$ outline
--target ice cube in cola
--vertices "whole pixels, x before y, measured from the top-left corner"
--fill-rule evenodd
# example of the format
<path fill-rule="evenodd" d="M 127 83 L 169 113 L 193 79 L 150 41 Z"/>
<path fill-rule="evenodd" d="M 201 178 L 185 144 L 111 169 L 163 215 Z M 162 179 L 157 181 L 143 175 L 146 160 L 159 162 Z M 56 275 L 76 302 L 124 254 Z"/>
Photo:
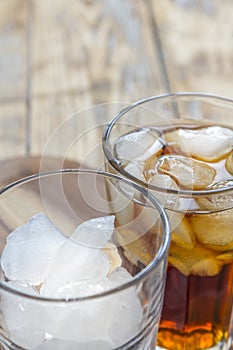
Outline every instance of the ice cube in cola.
<path fill-rule="evenodd" d="M 126 173 L 130 168 L 130 174 L 153 185 L 164 188 L 164 193 L 157 192 L 158 197 L 166 208 L 172 228 L 168 270 L 164 304 L 157 342 L 160 349 L 187 349 L 191 350 L 222 349 L 221 342 L 227 342 L 229 334 L 229 327 L 233 297 L 233 201 L 232 194 L 227 193 L 207 196 L 192 196 L 188 199 L 165 192 L 166 188 L 177 190 L 202 191 L 232 186 L 233 182 L 233 130 L 229 127 L 198 122 L 192 124 L 188 123 L 176 124 L 171 127 L 164 126 L 147 128 L 143 134 L 143 128 L 136 130 L 130 135 L 121 136 L 120 141 L 121 158 L 124 158 L 124 137 L 127 145 L 129 139 L 140 141 L 139 135 L 144 135 L 140 156 L 135 152 L 124 166 Z M 154 148 L 150 136 L 148 149 L 144 149 L 146 144 L 145 135 L 156 135 L 156 131 L 159 136 L 157 141 L 154 137 Z M 138 254 L 143 262 L 143 252 L 138 246 Z M 115 157 L 119 148 L 116 143 Z M 139 168 L 130 164 L 140 164 Z"/>

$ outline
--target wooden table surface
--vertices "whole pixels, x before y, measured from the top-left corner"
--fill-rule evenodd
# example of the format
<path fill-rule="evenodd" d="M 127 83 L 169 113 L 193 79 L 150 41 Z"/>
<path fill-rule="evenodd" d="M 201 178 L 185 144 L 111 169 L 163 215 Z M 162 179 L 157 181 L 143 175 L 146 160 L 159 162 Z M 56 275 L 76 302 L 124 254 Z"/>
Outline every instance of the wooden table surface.
<path fill-rule="evenodd" d="M 44 162 L 42 170 L 60 166 L 60 160 L 66 160 L 65 166 L 75 166 L 76 162 L 85 160 L 86 164 L 96 167 L 101 163 L 100 145 L 103 125 L 112 118 L 115 113 L 130 103 L 147 96 L 170 92 L 185 91 L 201 91 L 233 97 L 233 0 L 49 0 L 0 0 L 0 156 L 1 164 L 0 181 L 6 183 L 15 177 L 38 171 L 41 155 L 52 156 L 51 161 Z"/>

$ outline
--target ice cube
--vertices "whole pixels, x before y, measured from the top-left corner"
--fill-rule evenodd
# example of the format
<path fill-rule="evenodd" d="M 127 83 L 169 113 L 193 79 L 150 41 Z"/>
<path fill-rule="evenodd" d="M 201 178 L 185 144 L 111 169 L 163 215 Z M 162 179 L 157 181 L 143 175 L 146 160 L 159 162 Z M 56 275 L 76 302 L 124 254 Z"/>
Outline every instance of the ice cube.
<path fill-rule="evenodd" d="M 198 190 L 204 189 L 213 183 L 216 174 L 216 170 L 204 163 L 200 161 L 193 159 L 181 156 L 174 155 L 172 156 L 164 156 L 160 158 L 157 163 L 158 171 L 162 173 L 166 174 L 170 176 L 178 183 L 181 188 L 189 189 Z"/>
<path fill-rule="evenodd" d="M 149 183 L 158 187 L 165 189 L 170 189 L 179 190 L 179 188 L 175 181 L 169 176 L 167 175 L 156 174 L 150 179 Z"/>
<path fill-rule="evenodd" d="M 2 283 L 2 284 L 18 292 L 23 292 L 21 293 L 27 294 L 33 296 L 39 296 L 39 292 L 37 288 L 30 284 L 26 282 L 16 281 L 6 281 L 4 280 L 0 282 Z M 10 294 L 9 291 L 8 293 Z"/>
<path fill-rule="evenodd" d="M 148 181 L 152 178 L 150 177 L 152 177 L 157 174 L 156 168 L 156 164 L 158 159 L 163 153 L 163 149 L 160 149 L 160 150 L 149 158 L 144 161 L 143 175 L 147 182 Z"/>
<path fill-rule="evenodd" d="M 216 257 L 216 259 L 221 261 L 225 264 L 226 264 L 233 261 L 233 251 L 231 250 L 228 252 L 224 252 Z"/>
<path fill-rule="evenodd" d="M 168 207 L 173 208 L 173 209 L 178 206 L 179 196 L 179 194 L 171 194 L 166 192 L 166 189 L 173 189 L 177 191 L 179 190 L 179 188 L 175 181 L 170 177 L 171 176 L 166 175 L 157 174 L 150 178 L 150 179 L 148 183 L 154 186 L 164 189 L 162 192 L 158 191 L 153 191 L 153 193 L 162 205 Z"/>
<path fill-rule="evenodd" d="M 107 321 L 105 325 L 108 329 L 109 335 L 109 341 L 114 344 L 114 349 L 124 344 L 135 337 L 139 333 L 143 315 L 142 305 L 134 287 L 132 287 L 125 290 L 121 291 L 116 294 L 109 297 L 103 305 L 103 308 L 101 312 L 105 319 Z M 128 281 L 128 276 L 125 278 L 115 276 L 111 278 L 113 278 L 114 284 L 118 278 L 116 285 L 119 285 L 119 279 L 121 280 L 120 284 L 121 283 Z M 102 324 L 103 329 L 105 324 Z M 99 315 L 100 319 L 102 317 Z"/>
<path fill-rule="evenodd" d="M 49 270 L 54 257 L 61 246 L 64 242 L 65 238 L 52 223 L 48 217 L 44 214 L 40 213 L 31 218 L 28 223 L 15 229 L 12 233 L 10 233 L 7 239 L 7 243 L 2 253 L 1 260 L 1 266 L 7 278 L 11 280 L 27 281 L 36 285 L 41 283 L 45 278 Z"/>
<path fill-rule="evenodd" d="M 227 181 L 223 181 L 215 183 L 215 184 L 210 188 L 214 190 L 223 189 L 229 187 L 229 192 L 217 193 L 199 197 L 196 200 L 199 206 L 199 208 L 206 210 L 212 211 L 225 210 L 228 208 L 232 208 L 233 204 L 233 199 L 232 192 L 231 188 L 233 187 L 233 180 L 225 180 Z"/>
<path fill-rule="evenodd" d="M 200 242 L 206 246 L 216 251 L 220 251 L 222 252 L 233 249 L 233 233 L 232 229 L 233 225 L 233 209 L 228 209 L 230 210 L 221 211 L 217 213 L 213 213 L 204 215 L 193 215 L 191 218 L 191 223 L 193 231 Z"/>
<path fill-rule="evenodd" d="M 204 128 L 193 129 L 179 128 L 165 134 L 165 138 L 166 142 L 172 143 L 176 143 L 180 145 L 181 149 L 185 154 L 189 154 L 198 159 L 208 161 L 212 161 L 216 160 L 220 158 L 226 154 L 231 151 L 233 142 L 233 130 L 229 129 L 225 127 L 217 126 L 202 127 Z"/>
<path fill-rule="evenodd" d="M 194 264 L 192 268 L 192 273 L 199 276 L 213 276 L 219 273 L 223 264 L 214 257 L 210 257 L 212 258 L 207 258 L 200 261 Z"/>
<path fill-rule="evenodd" d="M 131 162 L 126 165 L 124 169 L 127 173 L 133 176 L 137 179 L 143 181 L 145 181 L 145 179 L 143 175 L 143 164 L 139 162 Z M 120 191 L 131 201 L 135 200 L 134 199 L 140 202 L 141 198 L 141 193 L 132 186 L 122 182 L 122 183 L 119 184 Z"/>
<path fill-rule="evenodd" d="M 101 339 L 105 341 L 111 341 L 109 335 L 109 327 L 113 321 L 114 317 L 116 317 L 117 310 L 111 308 L 111 305 L 108 301 L 107 297 L 102 299 L 79 300 L 76 302 L 59 303 L 59 305 L 49 305 L 46 310 L 45 316 L 46 318 L 47 332 L 53 337 L 65 341 L 81 343 L 90 342 Z"/>
<path fill-rule="evenodd" d="M 94 248 L 88 248 L 77 244 L 70 240 L 62 246 L 54 260 L 53 264 L 41 289 L 42 295 L 52 297 L 57 295 L 57 291 L 62 289 L 65 286 L 71 283 L 75 284 L 86 279 L 88 275 L 88 280 L 106 277 L 110 269 L 109 260 L 105 253 Z M 74 296 L 75 290 L 71 289 L 71 296 Z"/>
<path fill-rule="evenodd" d="M 120 291 L 116 293 L 88 300 L 80 300 L 57 305 L 48 305 L 46 309 L 46 318 L 47 332 L 53 337 L 68 342 L 72 341 L 81 344 L 85 344 L 88 340 L 90 348 L 99 343 L 95 343 L 100 339 L 106 347 L 111 344 L 110 350 L 118 347 L 135 336 L 138 332 L 142 319 L 142 307 L 134 286 L 125 290 Z M 100 280 L 100 282 L 88 280 L 84 288 L 86 293 L 88 287 L 92 295 L 94 289 L 96 293 L 96 288 L 100 288 L 98 292 L 109 290 L 129 281 L 133 278 L 124 268 L 119 267 L 112 272 L 108 278 Z M 67 289 L 71 288 L 74 291 L 73 296 L 77 297 L 79 293 L 75 293 L 75 287 L 79 288 L 78 284 L 71 283 L 63 288 L 62 294 L 67 295 Z M 81 296 L 86 295 L 82 291 Z"/>
<path fill-rule="evenodd" d="M 132 264 L 137 265 L 139 261 L 145 265 L 147 265 L 150 263 L 154 256 L 154 248 L 151 244 L 152 239 L 151 234 L 148 238 L 148 235 L 144 235 L 140 236 L 139 235 L 136 231 L 128 229 L 121 228 L 116 231 L 116 238 L 120 245 L 121 244 L 124 250 L 124 254 Z"/>
<path fill-rule="evenodd" d="M 2 290 L 1 295 L 1 302 L 0 300 L 1 309 L 5 323 L 9 333 L 9 338 L 16 344 L 24 348 L 29 349 L 33 348 L 42 342 L 45 336 L 45 330 L 43 329 L 41 324 L 44 311 L 44 304 L 40 303 L 35 299 L 27 298 Z M 37 290 L 25 283 L 20 283 L 13 281 L 8 282 L 2 282 L 7 286 L 15 290 L 37 297 L 39 294 Z"/>
<path fill-rule="evenodd" d="M 104 277 L 108 274 L 110 267 L 110 263 L 108 258 L 101 249 L 111 237 L 114 229 L 114 216 L 108 216 L 104 217 L 92 219 L 81 224 L 78 227 L 72 235 L 71 238 L 66 240 L 64 244 L 60 247 L 49 271 L 44 285 L 42 289 L 43 296 L 51 296 L 60 288 L 72 282 L 78 282 L 88 277 L 88 279 L 94 279 Z"/>
<path fill-rule="evenodd" d="M 176 245 L 188 250 L 192 250 L 194 248 L 195 242 L 195 237 L 188 219 L 184 215 L 180 213 L 172 212 L 168 211 L 168 216 L 170 221 L 171 231 L 172 231 L 171 236 L 171 241 L 173 241 Z"/>
<path fill-rule="evenodd" d="M 117 268 L 113 270 L 109 277 L 109 280 L 113 282 L 115 286 L 118 286 L 124 283 L 128 282 L 133 279 L 132 275 L 130 274 L 129 273 L 125 268 L 121 267 L 117 267 Z"/>
<path fill-rule="evenodd" d="M 110 201 L 110 205 L 112 212 L 116 213 L 117 217 L 118 225 L 123 226 L 127 224 L 134 219 L 134 204 L 132 200 L 132 196 L 129 196 L 125 194 L 125 190 L 130 191 L 129 185 L 126 189 L 124 189 L 124 185 L 122 190 L 122 186 L 123 182 L 121 181 L 115 182 L 108 179 L 106 182 L 106 187 Z"/>
<path fill-rule="evenodd" d="M 191 272 L 188 265 L 187 266 L 185 262 L 183 262 L 183 259 L 179 259 L 179 257 L 171 255 L 169 255 L 168 260 L 169 264 L 174 267 L 184 275 L 187 276 L 189 276 Z"/>
<path fill-rule="evenodd" d="M 94 295 L 102 292 L 105 291 L 106 287 L 107 280 L 105 278 L 99 279 L 100 278 L 92 280 L 94 279 L 87 278 L 87 279 L 80 280 L 79 282 L 71 282 L 67 284 L 62 286 L 56 290 L 52 296 L 56 298 L 79 298 Z"/>
<path fill-rule="evenodd" d="M 226 168 L 228 172 L 232 175 L 233 175 L 233 152 L 232 150 L 228 157 L 226 161 Z"/>
<path fill-rule="evenodd" d="M 145 179 L 143 175 L 143 164 L 139 162 L 129 162 L 124 168 L 125 171 L 136 178 L 137 179 L 142 180 L 140 181 L 145 181 Z M 125 184 L 122 186 L 127 187 L 125 186 L 129 187 L 129 191 L 131 188 L 131 193 L 133 189 Z"/>
<path fill-rule="evenodd" d="M 136 292 L 135 287 L 131 287 L 126 290 L 122 291 L 115 296 L 115 298 L 119 298 L 117 302 L 112 300 L 115 304 L 114 306 L 115 318 L 111 320 L 111 323 L 109 323 L 109 332 L 111 339 L 114 344 L 116 348 L 124 344 L 135 337 L 140 331 L 143 317 L 143 312 L 141 303 L 139 298 Z M 114 280 L 116 280 L 117 276 L 114 276 Z M 124 275 L 123 279 L 126 277 Z M 117 281 L 119 284 L 119 279 Z M 122 279 L 121 275 L 120 279 Z"/>
<path fill-rule="evenodd" d="M 169 219 L 170 227 L 171 232 L 177 228 L 180 224 L 183 219 L 184 219 L 185 213 L 173 212 L 175 211 L 170 210 L 166 210 L 166 213 Z"/>
<path fill-rule="evenodd" d="M 111 237 L 114 229 L 114 225 L 115 215 L 110 216 L 98 217 L 84 222 L 78 226 L 70 238 L 74 241 L 82 245 L 87 246 L 94 248 L 102 248 Z"/>
<path fill-rule="evenodd" d="M 57 305 L 50 305 L 46 308 L 47 328 L 48 333 L 53 337 L 66 341 L 71 341 L 80 344 L 84 344 L 87 342 L 95 342 L 99 340 L 112 344 L 111 349 L 115 349 L 135 336 L 139 332 L 139 328 L 142 320 L 142 307 L 134 287 L 116 293 L 88 300 L 80 300 Z M 115 287 L 116 283 L 109 280 L 105 286 L 106 290 Z"/>
<path fill-rule="evenodd" d="M 191 274 L 203 276 L 211 276 L 216 275 L 220 271 L 222 266 L 222 262 L 216 259 L 218 253 L 217 253 L 206 247 L 196 243 L 193 249 L 191 250 L 184 249 L 184 248 L 177 245 L 173 242 L 171 242 L 169 254 L 169 260 L 168 258 L 169 263 L 175 267 L 183 274 L 187 276 Z"/>
<path fill-rule="evenodd" d="M 154 186 L 158 187 L 162 189 L 162 191 L 156 191 L 155 189 L 151 188 L 153 192 L 153 194 L 165 208 L 175 210 L 180 210 L 184 212 L 185 211 L 193 207 L 193 204 L 194 200 L 190 198 L 180 196 L 180 192 L 179 194 L 180 189 L 176 182 L 168 175 L 162 174 L 164 175 L 158 174 L 157 174 L 150 178 L 150 179 L 148 183 Z M 168 193 L 167 189 L 171 189 L 175 191 L 175 193 Z"/>
<path fill-rule="evenodd" d="M 162 149 L 164 144 L 161 134 L 157 130 L 145 128 L 128 134 L 123 136 L 118 139 L 115 148 L 117 157 L 129 161 L 138 160 L 142 161 L 150 157 L 155 153 Z"/>

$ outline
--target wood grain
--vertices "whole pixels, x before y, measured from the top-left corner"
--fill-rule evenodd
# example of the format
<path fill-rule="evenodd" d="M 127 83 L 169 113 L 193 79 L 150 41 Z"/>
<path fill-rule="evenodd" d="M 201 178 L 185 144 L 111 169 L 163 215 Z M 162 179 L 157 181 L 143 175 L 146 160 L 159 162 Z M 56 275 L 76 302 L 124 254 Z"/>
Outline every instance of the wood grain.
<path fill-rule="evenodd" d="M 199 91 L 210 92 L 231 97 L 233 97 L 233 23 L 232 19 L 233 7 L 233 2 L 229 0 L 196 1 L 180 0 L 165 0 L 163 1 L 151 1 L 162 44 L 163 54 L 171 88 L 172 91 Z"/>
<path fill-rule="evenodd" d="M 26 112 L 26 106 L 24 101 L 0 102 L 0 159 L 7 159 L 16 155 L 25 155 L 26 133 L 26 122 L 25 118 Z"/>
<path fill-rule="evenodd" d="M 4 0 L 0 2 L 0 101 L 11 100 L 25 100 L 27 84 L 27 76 L 26 72 L 27 62 L 27 21 L 28 9 L 26 0 L 12 0 L 10 1 Z"/>
<path fill-rule="evenodd" d="M 30 156 L 26 157 L 22 156 L 21 157 L 17 157 L 4 160 L 0 162 L 0 166 L 1 170 L 0 175 L 0 187 L 3 187 L 11 183 L 27 176 L 39 173 L 41 171 L 41 165 L 43 161 L 43 168 L 42 170 L 47 171 L 52 171 L 64 168 L 79 168 L 80 164 L 76 162 L 70 161 L 65 159 L 61 164 L 61 158 L 49 157 L 43 158 L 43 160 L 41 156 Z"/>
<path fill-rule="evenodd" d="M 8 1 L 4 0 L 0 2 L 0 159 L 6 159 L 16 155 L 22 155 L 26 153 L 27 135 L 26 131 L 27 127 L 27 105 L 26 101 L 27 81 L 27 74 L 26 70 L 27 64 L 27 21 L 28 9 L 26 0 L 14 0 Z"/>
<path fill-rule="evenodd" d="M 42 152 L 53 132 L 65 119 L 74 113 L 95 105 L 123 101 L 128 103 L 148 95 L 159 93 L 162 89 L 156 56 L 154 52 L 153 39 L 147 19 L 147 11 L 143 3 L 137 4 L 132 0 L 106 0 L 99 2 L 70 0 L 68 6 L 66 1 L 62 0 L 51 1 L 43 0 L 33 1 L 31 50 L 32 54 L 31 118 L 31 153 Z M 102 118 L 106 122 L 112 117 L 111 110 L 105 106 Z M 56 149 L 58 155 L 61 148 L 61 143 L 58 139 Z M 100 116 L 93 115 L 93 126 Z M 70 130 L 72 136 L 73 130 Z"/>
<path fill-rule="evenodd" d="M 233 4 L 231 0 L 169 0 L 159 1 L 149 0 L 137 2 L 133 0 L 103 0 L 99 1 L 53 0 L 1 0 L 0 8 L 0 159 L 5 160 L 12 157 L 44 155 L 83 162 L 99 167 L 104 160 L 100 153 L 101 137 L 104 125 L 120 110 L 128 104 L 144 97 L 171 91 L 205 91 L 233 97 L 233 22 L 231 18 Z"/>

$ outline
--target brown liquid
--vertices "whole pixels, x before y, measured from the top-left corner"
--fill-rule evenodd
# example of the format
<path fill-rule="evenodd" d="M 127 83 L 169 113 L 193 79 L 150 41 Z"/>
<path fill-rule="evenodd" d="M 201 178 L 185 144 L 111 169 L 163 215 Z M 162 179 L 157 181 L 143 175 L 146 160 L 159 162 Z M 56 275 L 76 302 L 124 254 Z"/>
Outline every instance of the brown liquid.
<path fill-rule="evenodd" d="M 230 319 L 231 307 L 233 292 L 233 262 L 224 266 L 219 274 L 212 276 L 203 277 L 191 275 L 186 277 L 174 267 L 169 266 L 167 274 L 167 282 L 163 309 L 159 332 L 157 341 L 158 345 L 167 349 L 179 350 L 190 349 L 207 349 L 212 347 L 228 337 L 228 330 Z"/>

